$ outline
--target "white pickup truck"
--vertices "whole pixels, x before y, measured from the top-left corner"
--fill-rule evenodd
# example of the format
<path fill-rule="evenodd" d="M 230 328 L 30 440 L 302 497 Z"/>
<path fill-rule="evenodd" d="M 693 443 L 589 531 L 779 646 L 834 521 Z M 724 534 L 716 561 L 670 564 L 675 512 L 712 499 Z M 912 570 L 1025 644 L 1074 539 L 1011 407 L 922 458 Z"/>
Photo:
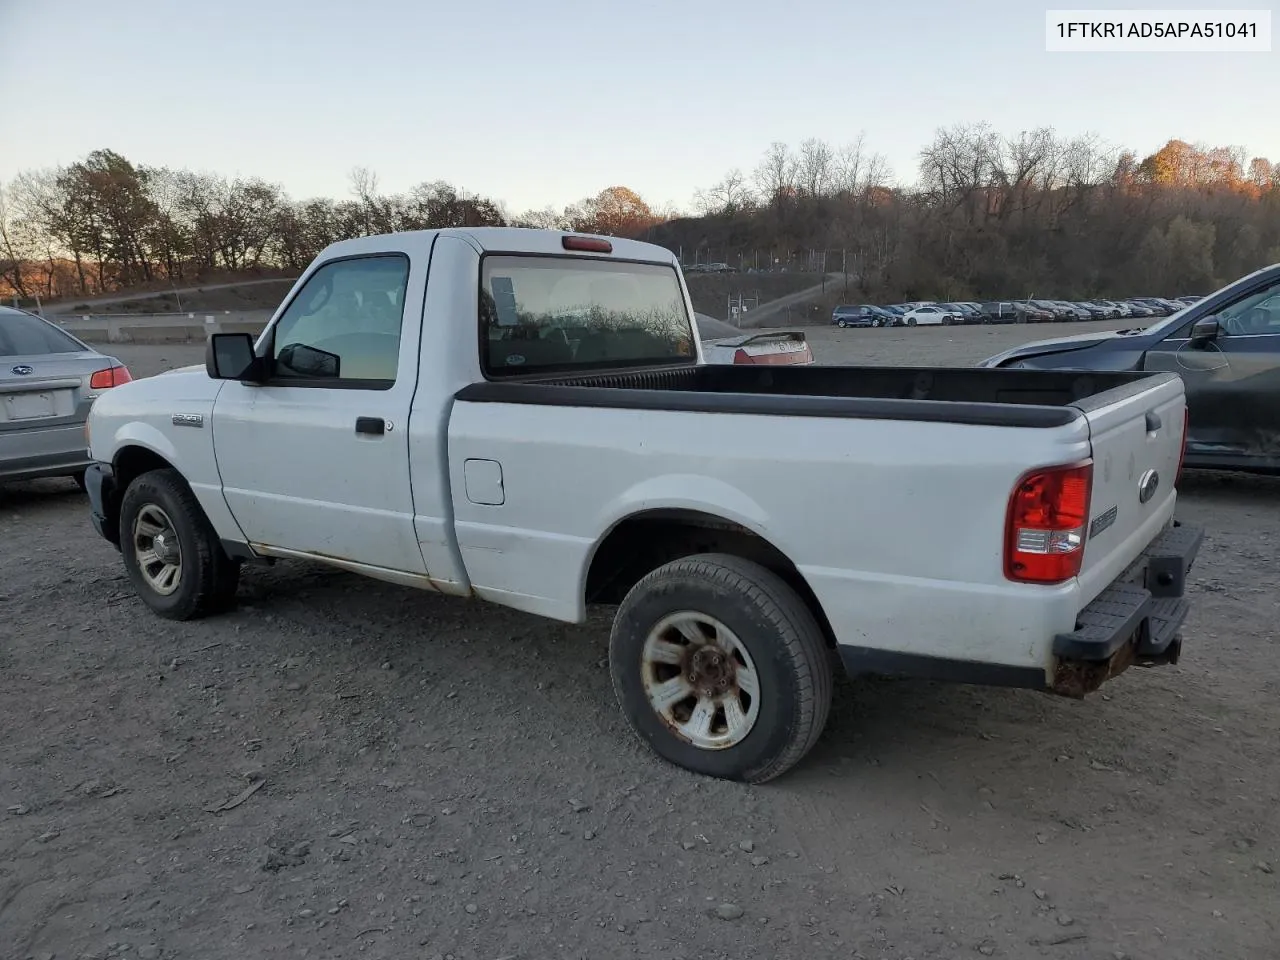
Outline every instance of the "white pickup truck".
<path fill-rule="evenodd" d="M 780 775 L 813 747 L 828 717 L 835 663 L 853 674 L 888 673 L 1083 695 L 1129 665 L 1176 661 L 1187 605 L 1183 587 L 1202 534 L 1173 520 L 1185 425 L 1183 383 L 1172 374 L 1013 370 L 705 364 L 691 324 L 692 305 L 675 257 L 645 242 L 495 227 L 413 232 L 343 241 L 326 249 L 299 279 L 261 336 L 214 334 L 204 364 L 123 385 L 97 399 L 88 422 L 92 466 L 86 478 L 94 527 L 120 549 L 133 588 L 158 615 L 181 620 L 211 613 L 232 602 L 243 561 L 313 560 L 409 587 L 486 600 L 565 622 L 583 622 L 588 603 L 618 604 L 610 641 L 611 674 L 621 706 L 638 736 L 667 761 L 713 776 L 758 782 Z"/>

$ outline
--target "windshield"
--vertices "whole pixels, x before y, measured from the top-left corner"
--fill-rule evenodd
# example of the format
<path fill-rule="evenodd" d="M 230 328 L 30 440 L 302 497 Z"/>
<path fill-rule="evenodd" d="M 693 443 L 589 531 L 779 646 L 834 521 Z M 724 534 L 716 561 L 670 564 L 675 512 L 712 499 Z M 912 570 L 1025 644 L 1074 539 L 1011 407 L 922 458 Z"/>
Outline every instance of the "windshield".
<path fill-rule="evenodd" d="M 86 349 L 76 341 L 52 325 L 39 318 L 23 312 L 7 308 L 0 308 L 0 357 L 20 357 L 73 352 L 82 352 Z"/>
<path fill-rule="evenodd" d="M 693 334 L 683 292 L 673 265 L 622 262 L 570 257 L 488 256 L 483 260 L 480 305 L 482 367 L 489 376 L 509 376 L 541 372 L 643 364 L 696 362 Z"/>

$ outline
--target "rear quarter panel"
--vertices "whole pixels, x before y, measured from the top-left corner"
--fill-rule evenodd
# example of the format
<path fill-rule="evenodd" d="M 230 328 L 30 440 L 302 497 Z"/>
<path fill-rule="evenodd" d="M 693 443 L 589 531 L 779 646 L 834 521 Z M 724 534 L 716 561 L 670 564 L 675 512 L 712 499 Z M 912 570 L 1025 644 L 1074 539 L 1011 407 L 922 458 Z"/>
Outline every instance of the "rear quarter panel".
<path fill-rule="evenodd" d="M 1085 420 L 1050 430 L 915 422 L 787 417 L 457 402 L 449 423 L 449 460 L 457 539 L 470 581 L 479 595 L 542 615 L 573 621 L 583 620 L 586 573 L 596 546 L 618 522 L 649 509 L 693 509 L 743 525 L 769 541 L 795 563 L 823 605 L 839 642 L 890 650 L 1002 663 L 1045 665 L 1044 642 L 1054 631 L 1073 629 L 1078 586 L 1038 587 L 1011 584 L 1003 577 L 1003 535 L 1009 494 L 1019 476 L 1031 467 L 1076 461 L 1090 453 Z M 466 498 L 463 464 L 470 457 L 501 463 L 505 501 L 500 507 L 473 504 Z"/>

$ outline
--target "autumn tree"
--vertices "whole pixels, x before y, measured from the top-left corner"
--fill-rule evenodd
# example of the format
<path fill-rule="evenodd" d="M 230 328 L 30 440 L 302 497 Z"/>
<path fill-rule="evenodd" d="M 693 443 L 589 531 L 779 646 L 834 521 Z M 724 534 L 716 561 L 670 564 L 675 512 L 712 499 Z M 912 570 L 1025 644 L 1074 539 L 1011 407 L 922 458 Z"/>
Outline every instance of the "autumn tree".
<path fill-rule="evenodd" d="M 574 230 L 585 232 L 622 237 L 636 237 L 645 233 L 658 219 L 647 203 L 631 189 L 624 186 L 613 186 L 605 189 L 595 196 L 582 201 L 565 213 Z"/>

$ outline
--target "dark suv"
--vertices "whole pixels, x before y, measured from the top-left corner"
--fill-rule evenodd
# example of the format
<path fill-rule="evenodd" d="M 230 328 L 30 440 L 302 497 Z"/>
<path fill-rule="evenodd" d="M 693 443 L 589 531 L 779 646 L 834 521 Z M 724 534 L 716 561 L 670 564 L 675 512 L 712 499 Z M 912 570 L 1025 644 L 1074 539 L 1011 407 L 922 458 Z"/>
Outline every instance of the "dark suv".
<path fill-rule="evenodd" d="M 877 306 L 865 304 L 861 305 L 839 305 L 832 312 L 832 324 L 843 328 L 848 327 L 877 327 L 892 326 L 897 318 L 891 313 Z"/>

